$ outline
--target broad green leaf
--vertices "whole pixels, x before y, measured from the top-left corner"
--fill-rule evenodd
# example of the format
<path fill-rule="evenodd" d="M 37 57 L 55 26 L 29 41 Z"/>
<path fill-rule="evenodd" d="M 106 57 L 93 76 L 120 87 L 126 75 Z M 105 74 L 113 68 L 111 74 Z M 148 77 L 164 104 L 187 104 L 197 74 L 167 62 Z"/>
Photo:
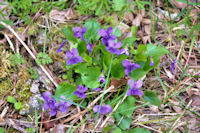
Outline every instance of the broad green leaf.
<path fill-rule="evenodd" d="M 117 113 L 118 113 L 129 118 L 131 118 L 134 110 L 135 102 L 135 98 L 132 96 L 128 96 L 124 101 L 122 104 L 120 104 L 116 112 Z"/>
<path fill-rule="evenodd" d="M 114 11 L 121 11 L 122 9 L 125 5 L 125 1 L 123 0 L 113 0 L 113 7 Z"/>
<path fill-rule="evenodd" d="M 98 35 L 98 31 L 100 28 L 100 24 L 97 22 L 93 20 L 89 20 L 85 22 L 87 23 L 83 24 L 85 25 L 83 26 L 87 28 L 86 34 L 85 32 L 84 36 L 86 40 L 91 40 L 96 41 L 97 40 L 99 36 Z"/>
<path fill-rule="evenodd" d="M 14 105 L 15 109 L 19 110 L 22 106 L 21 102 L 15 102 Z"/>
<path fill-rule="evenodd" d="M 60 83 L 56 89 L 55 95 L 56 97 L 65 96 L 65 98 L 69 100 L 73 100 L 76 99 L 76 96 L 72 94 L 76 91 L 76 87 L 72 85 L 67 82 L 62 82 L 61 85 Z"/>
<path fill-rule="evenodd" d="M 120 121 L 119 127 L 123 130 L 129 129 L 132 121 L 132 118 L 128 118 L 123 116 L 119 114 L 114 114 L 114 116 L 116 123 L 119 123 Z"/>
<path fill-rule="evenodd" d="M 113 61 L 111 71 L 111 75 L 113 78 L 118 79 L 124 77 L 125 74 L 123 64 L 122 66 L 122 61 L 124 60 L 119 60 L 117 59 Z"/>
<path fill-rule="evenodd" d="M 165 54 L 168 53 L 168 50 L 162 47 L 154 45 L 155 44 L 148 44 L 147 47 L 147 53 L 144 54 L 147 56 L 152 56 L 154 58 L 161 58 L 159 57 Z"/>
<path fill-rule="evenodd" d="M 76 42 L 77 39 L 73 36 L 74 32 L 73 33 L 72 28 L 63 28 L 62 31 L 67 39 L 68 40 L 74 42 Z"/>
<path fill-rule="evenodd" d="M 143 128 L 132 128 L 134 129 L 129 129 L 129 130 L 122 132 L 125 133 L 152 133 L 148 130 Z"/>
<path fill-rule="evenodd" d="M 158 106 L 160 106 L 160 101 L 158 97 L 154 92 L 150 91 L 145 91 L 144 94 L 144 100 L 150 102 L 150 104 Z"/>
<path fill-rule="evenodd" d="M 92 57 L 86 54 L 83 56 L 83 60 L 87 62 L 88 64 L 92 64 Z"/>
<path fill-rule="evenodd" d="M 8 96 L 7 99 L 7 101 L 11 103 L 15 103 L 16 101 L 14 97 L 10 96 Z"/>
<path fill-rule="evenodd" d="M 121 129 L 119 128 L 118 128 L 114 130 L 113 133 L 121 133 Z"/>
<path fill-rule="evenodd" d="M 87 67 L 86 65 L 80 64 L 81 65 L 77 66 L 75 72 L 80 73 L 81 75 L 81 79 L 83 84 L 87 86 L 89 88 L 94 89 L 92 88 L 97 88 L 99 86 L 99 82 L 98 79 L 101 73 L 100 69 L 97 67 Z"/>
<path fill-rule="evenodd" d="M 108 125 L 104 128 L 103 129 L 103 133 L 121 133 L 121 129 L 119 127 L 115 127 L 117 126 L 113 124 L 112 125 L 110 124 Z"/>

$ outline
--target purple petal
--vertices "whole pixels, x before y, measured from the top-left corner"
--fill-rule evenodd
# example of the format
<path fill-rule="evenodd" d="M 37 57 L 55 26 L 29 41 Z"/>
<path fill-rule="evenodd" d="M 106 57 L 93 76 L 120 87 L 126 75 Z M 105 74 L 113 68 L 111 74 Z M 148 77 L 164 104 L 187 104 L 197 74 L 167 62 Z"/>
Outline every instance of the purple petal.
<path fill-rule="evenodd" d="M 102 76 L 100 76 L 98 80 L 99 81 L 103 83 L 106 81 L 104 77 Z"/>
<path fill-rule="evenodd" d="M 107 32 L 103 29 L 100 29 L 98 32 L 100 36 L 105 37 L 107 36 Z"/>
<path fill-rule="evenodd" d="M 60 46 L 56 52 L 57 53 L 62 52 L 62 47 L 66 44 L 67 40 L 66 40 L 62 42 Z"/>
<path fill-rule="evenodd" d="M 84 34 L 86 32 L 87 28 L 85 27 L 83 27 L 82 30 L 82 34 Z"/>
<path fill-rule="evenodd" d="M 154 66 L 154 62 L 152 60 L 150 63 L 150 66 Z"/>
<path fill-rule="evenodd" d="M 109 27 L 106 32 L 107 32 L 108 35 L 112 33 L 113 28 L 111 27 Z"/>
<path fill-rule="evenodd" d="M 46 99 L 46 101 L 49 100 L 51 97 L 51 93 L 48 91 L 44 92 L 43 91 L 42 95 L 45 101 Z"/>
<path fill-rule="evenodd" d="M 75 56 L 79 56 L 78 52 L 79 51 L 75 48 L 72 49 L 72 54 Z"/>
<path fill-rule="evenodd" d="M 74 27 L 72 30 L 75 32 L 81 31 L 81 28 L 79 27 Z"/>
<path fill-rule="evenodd" d="M 107 113 L 110 113 L 112 111 L 112 107 L 109 105 L 105 105 L 105 106 Z"/>
<path fill-rule="evenodd" d="M 55 116 L 57 111 L 57 110 L 54 109 L 49 112 L 50 116 Z"/>
<path fill-rule="evenodd" d="M 125 61 L 124 59 L 122 63 L 124 67 L 126 67 L 132 64 L 130 62 L 128 59 L 125 59 Z"/>
<path fill-rule="evenodd" d="M 44 110 L 48 110 L 50 108 L 47 102 L 44 102 L 43 106 Z"/>
<path fill-rule="evenodd" d="M 74 95 L 78 95 L 76 96 L 82 99 L 85 99 L 86 97 L 86 95 L 82 92 L 76 91 L 75 90 Z"/>
<path fill-rule="evenodd" d="M 133 89 L 128 89 L 127 94 L 127 96 L 130 96 L 131 94 L 131 90 Z"/>
<path fill-rule="evenodd" d="M 67 51 L 65 54 L 67 58 L 70 58 L 74 55 L 69 51 Z"/>
<path fill-rule="evenodd" d="M 142 97 L 143 93 L 140 89 L 132 89 L 132 95 L 139 95 L 137 96 Z"/>
<path fill-rule="evenodd" d="M 115 42 L 115 48 L 119 48 L 123 45 L 122 44 L 121 42 L 117 42 L 116 44 Z"/>
<path fill-rule="evenodd" d="M 137 69 L 141 68 L 140 67 L 140 65 L 135 63 L 133 63 L 133 66 Z"/>
<path fill-rule="evenodd" d="M 98 112 L 99 108 L 99 105 L 97 105 L 93 107 L 93 112 L 96 112 L 94 113 Z"/>
<path fill-rule="evenodd" d="M 142 80 L 138 80 L 137 82 L 136 80 L 136 87 L 134 87 L 138 89 L 141 88 L 143 84 Z"/>

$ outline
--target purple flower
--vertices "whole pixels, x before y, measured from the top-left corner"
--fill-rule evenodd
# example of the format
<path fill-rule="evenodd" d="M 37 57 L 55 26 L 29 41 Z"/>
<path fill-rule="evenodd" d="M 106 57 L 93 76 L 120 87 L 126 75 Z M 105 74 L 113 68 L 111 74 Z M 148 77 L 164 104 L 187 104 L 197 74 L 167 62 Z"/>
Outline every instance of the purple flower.
<path fill-rule="evenodd" d="M 74 34 L 75 37 L 79 38 L 84 41 L 85 41 L 83 34 L 86 32 L 86 27 L 83 27 L 82 29 L 79 27 L 75 27 L 72 29 L 75 33 Z"/>
<path fill-rule="evenodd" d="M 48 110 L 50 109 L 49 113 L 51 117 L 52 116 L 55 116 L 58 110 L 59 111 L 67 113 L 68 109 L 67 111 L 67 107 L 71 106 L 71 103 L 63 101 L 58 102 L 60 103 L 56 102 L 56 101 L 55 99 L 51 97 L 51 93 L 48 91 L 45 92 L 44 91 L 42 95 L 44 99 L 44 104 L 43 106 L 44 110 Z M 63 96 L 60 97 L 63 99 L 65 99 L 65 97 Z"/>
<path fill-rule="evenodd" d="M 87 47 L 87 49 L 91 54 L 92 50 L 92 46 L 93 46 L 88 40 Z"/>
<path fill-rule="evenodd" d="M 175 74 L 175 64 L 177 63 L 176 60 L 177 59 L 174 59 L 170 66 L 170 68 L 173 74 L 174 72 Z"/>
<path fill-rule="evenodd" d="M 68 111 L 67 108 L 68 107 L 72 105 L 72 103 L 61 100 L 58 104 L 57 107 L 58 107 L 60 112 L 68 113 L 66 112 Z M 65 99 L 67 99 L 63 96 L 62 96 L 59 98 Z"/>
<path fill-rule="evenodd" d="M 65 44 L 66 44 L 67 40 L 66 40 L 62 42 L 60 46 L 56 52 L 57 53 L 62 52 L 62 49 Z"/>
<path fill-rule="evenodd" d="M 141 88 L 143 83 L 142 80 L 139 80 L 135 82 L 134 80 L 130 79 L 129 79 L 127 83 L 129 86 L 130 84 L 130 88 L 127 92 L 128 97 L 129 96 L 131 95 L 135 96 L 133 95 L 139 95 L 137 96 L 142 97 L 143 93 L 139 88 Z"/>
<path fill-rule="evenodd" d="M 122 44 L 121 42 L 114 42 L 114 40 L 108 40 L 108 47 L 107 45 L 106 50 L 113 54 L 119 54 L 120 52 L 121 51 L 117 48 L 119 48 L 123 45 Z"/>
<path fill-rule="evenodd" d="M 140 68 L 140 65 L 135 63 L 131 63 L 128 59 L 125 59 L 122 64 L 123 64 L 124 68 L 125 68 L 125 72 L 126 76 L 128 76 L 130 72 L 134 70 L 135 68 L 138 69 Z"/>
<path fill-rule="evenodd" d="M 85 92 L 89 89 L 86 87 L 82 87 L 84 86 L 80 85 L 77 87 L 77 91 L 74 92 L 74 95 L 78 95 L 76 96 L 82 99 L 85 99 L 86 97 Z"/>
<path fill-rule="evenodd" d="M 117 54 L 119 55 L 124 54 L 129 55 L 129 52 L 127 48 L 123 48 L 119 50 L 121 51 Z"/>
<path fill-rule="evenodd" d="M 98 80 L 100 82 L 105 83 L 106 81 L 104 76 L 100 76 Z"/>
<path fill-rule="evenodd" d="M 102 45 L 104 45 L 104 43 L 107 47 L 108 43 L 108 40 L 115 40 L 116 38 L 116 36 L 111 34 L 113 29 L 111 28 L 113 27 L 110 27 L 106 30 L 102 29 L 98 30 L 100 31 L 98 32 L 101 37 L 103 37 L 102 40 Z"/>
<path fill-rule="evenodd" d="M 93 91 L 101 91 L 101 88 L 94 88 Z"/>
<path fill-rule="evenodd" d="M 102 105 L 99 113 L 103 115 L 111 112 L 112 111 L 112 107 L 109 105 Z M 93 110 L 96 114 L 99 110 L 100 105 L 97 105 L 93 107 Z"/>
<path fill-rule="evenodd" d="M 152 60 L 150 63 L 150 66 L 154 66 L 154 62 Z"/>
<path fill-rule="evenodd" d="M 69 65 L 77 64 L 79 62 L 83 62 L 83 60 L 81 56 L 79 56 L 78 51 L 75 47 L 74 49 L 73 47 L 72 52 L 68 51 L 66 53 L 66 57 L 69 58 L 66 64 Z"/>

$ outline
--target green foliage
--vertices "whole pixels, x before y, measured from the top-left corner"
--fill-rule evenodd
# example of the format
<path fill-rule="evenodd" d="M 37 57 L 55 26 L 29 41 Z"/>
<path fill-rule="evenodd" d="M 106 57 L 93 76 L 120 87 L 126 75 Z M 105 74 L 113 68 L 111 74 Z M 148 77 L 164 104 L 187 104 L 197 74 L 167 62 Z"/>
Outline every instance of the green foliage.
<path fill-rule="evenodd" d="M 76 91 L 76 87 L 72 85 L 67 82 L 62 82 L 61 85 L 60 83 L 56 89 L 55 96 L 57 97 L 64 96 L 67 98 L 65 99 L 72 100 L 76 99 L 76 96 L 72 94 Z"/>
<path fill-rule="evenodd" d="M 25 62 L 24 58 L 19 54 L 17 53 L 13 55 L 9 58 L 10 60 L 12 65 L 15 66 L 20 64 L 24 64 Z"/>
<path fill-rule="evenodd" d="M 5 129 L 1 127 L 0 128 L 0 133 L 5 133 Z"/>
<path fill-rule="evenodd" d="M 103 133 L 112 133 L 110 132 L 115 133 L 121 133 L 121 129 L 120 128 L 115 126 L 116 125 L 110 125 L 106 126 L 103 130 Z"/>
<path fill-rule="evenodd" d="M 89 88 L 94 89 L 92 88 L 97 88 L 99 86 L 99 82 L 98 79 L 101 73 L 100 69 L 97 67 L 88 67 L 84 64 L 80 63 L 76 68 L 75 71 L 76 73 L 80 73 L 81 75 L 81 79 L 83 84 L 87 86 Z"/>
<path fill-rule="evenodd" d="M 13 103 L 16 110 L 17 110 L 21 109 L 22 105 L 22 103 L 21 102 L 17 102 L 14 97 L 10 96 L 8 96 L 7 99 L 8 102 Z"/>
<path fill-rule="evenodd" d="M 132 128 L 134 129 L 129 129 L 129 130 L 122 132 L 125 133 L 152 133 L 148 130 L 143 128 Z"/>
<path fill-rule="evenodd" d="M 144 94 L 144 100 L 150 102 L 150 104 L 158 106 L 160 106 L 160 101 L 158 97 L 154 92 L 150 91 L 145 91 Z"/>
<path fill-rule="evenodd" d="M 43 64 L 42 65 L 48 64 L 53 62 L 53 61 L 49 56 L 49 55 L 43 52 L 39 52 L 41 53 L 38 53 L 36 60 L 36 63 L 39 65 Z"/>
<path fill-rule="evenodd" d="M 116 123 L 119 123 L 120 121 L 119 127 L 123 130 L 129 129 L 132 121 L 132 118 L 128 118 L 123 116 L 119 114 L 114 114 L 114 116 Z"/>
<path fill-rule="evenodd" d="M 84 36 L 86 40 L 90 40 L 95 41 L 99 39 L 98 32 L 100 28 L 100 24 L 97 22 L 93 20 L 89 20 L 85 22 L 84 27 L 88 28 L 87 29 L 86 34 L 85 32 Z"/>
<path fill-rule="evenodd" d="M 66 28 L 66 27 L 62 29 L 62 31 L 69 42 L 70 41 L 75 42 L 78 40 L 73 36 L 74 32 L 73 33 L 72 28 Z"/>
<path fill-rule="evenodd" d="M 118 11 L 122 10 L 122 9 L 125 5 L 125 0 L 113 0 L 113 7 L 114 11 Z"/>

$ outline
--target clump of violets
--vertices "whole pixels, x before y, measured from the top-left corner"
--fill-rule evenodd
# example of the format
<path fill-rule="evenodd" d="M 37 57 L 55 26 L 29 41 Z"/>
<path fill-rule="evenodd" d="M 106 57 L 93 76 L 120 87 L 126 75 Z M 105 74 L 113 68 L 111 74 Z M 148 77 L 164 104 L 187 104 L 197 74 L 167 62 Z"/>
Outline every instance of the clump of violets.
<path fill-rule="evenodd" d="M 84 34 L 86 31 L 86 27 L 83 27 L 82 29 L 79 27 L 75 27 L 72 29 L 75 33 L 74 34 L 75 37 L 82 39 L 81 40 L 85 41 Z"/>
<path fill-rule="evenodd" d="M 105 45 L 107 46 L 108 45 L 108 41 L 111 40 L 115 40 L 116 38 L 116 36 L 112 34 L 113 29 L 114 28 L 110 27 L 106 30 L 102 29 L 100 29 L 98 33 L 99 33 L 99 34 L 102 38 L 102 45 L 106 44 Z"/>
<path fill-rule="evenodd" d="M 130 96 L 131 95 L 136 96 L 136 95 L 140 97 L 142 97 L 143 93 L 140 89 L 141 88 L 143 84 L 142 80 L 135 81 L 131 79 L 129 79 L 127 83 L 130 87 L 131 88 L 127 91 L 127 95 Z"/>
<path fill-rule="evenodd" d="M 140 67 L 140 65 L 135 63 L 131 63 L 127 58 L 126 60 L 124 60 L 122 64 L 124 67 L 126 76 L 128 76 L 130 72 L 134 70 L 135 69 L 139 69 Z"/>
<path fill-rule="evenodd" d="M 80 84 L 77 88 L 77 91 L 74 92 L 74 96 L 75 95 L 80 98 L 83 99 L 87 98 L 86 97 L 85 93 L 88 89 L 88 87 L 85 87 L 81 85 Z"/>
<path fill-rule="evenodd" d="M 99 111 L 100 114 L 104 115 L 111 112 L 112 111 L 112 107 L 109 105 L 102 105 L 101 108 L 100 107 L 100 105 L 97 105 L 93 107 L 93 112 L 97 113 Z M 100 112 L 99 109 L 99 107 L 100 108 Z"/>
<path fill-rule="evenodd" d="M 68 59 L 66 63 L 67 65 L 71 65 L 76 64 L 80 62 L 83 62 L 83 59 L 80 55 L 79 57 L 78 51 L 75 47 L 74 49 L 73 47 L 72 52 L 68 51 L 66 52 L 66 56 Z"/>
<path fill-rule="evenodd" d="M 60 102 L 56 102 L 56 101 L 55 99 L 51 97 L 51 93 L 48 91 L 45 92 L 44 91 L 42 95 L 44 100 L 44 104 L 43 107 L 45 111 L 50 110 L 49 114 L 51 115 L 49 116 L 55 116 L 58 110 L 59 111 L 65 113 L 67 113 L 68 109 L 67 111 L 67 107 L 71 106 L 71 103 L 69 102 L 63 101 L 61 100 Z M 65 99 L 65 97 L 63 96 L 60 97 L 63 99 Z"/>
<path fill-rule="evenodd" d="M 119 48 L 123 47 L 122 46 L 122 43 L 120 42 L 116 42 L 113 40 L 108 40 L 108 44 L 106 48 L 106 50 L 113 54 L 120 54 L 120 52 Z"/>

